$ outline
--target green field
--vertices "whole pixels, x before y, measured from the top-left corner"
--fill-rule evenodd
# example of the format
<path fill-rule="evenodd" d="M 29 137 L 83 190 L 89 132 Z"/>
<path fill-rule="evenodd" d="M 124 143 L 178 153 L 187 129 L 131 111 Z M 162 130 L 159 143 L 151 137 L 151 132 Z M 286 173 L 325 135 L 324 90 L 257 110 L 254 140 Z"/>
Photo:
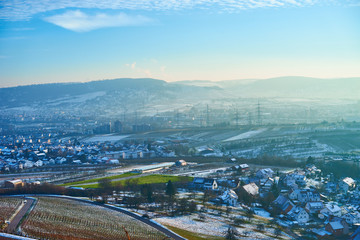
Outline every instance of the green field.
<path fill-rule="evenodd" d="M 225 238 L 221 237 L 216 237 L 207 235 L 199 234 L 182 229 L 174 227 L 169 225 L 165 225 L 166 227 L 179 235 L 188 239 L 195 240 L 225 240 Z"/>
<path fill-rule="evenodd" d="M 110 180 L 122 178 L 133 176 L 139 175 L 141 173 L 136 173 L 126 172 L 128 173 L 119 174 L 121 175 L 116 175 L 108 177 L 97 178 L 80 181 L 67 183 L 60 185 L 63 186 L 70 186 L 82 184 L 91 183 L 95 183 L 103 179 L 110 179 Z"/>
<path fill-rule="evenodd" d="M 116 181 L 111 183 L 114 185 L 114 186 L 120 184 L 124 186 L 125 185 L 129 183 L 132 184 L 140 184 L 138 185 L 147 184 L 165 183 L 170 180 L 173 182 L 187 182 L 192 181 L 193 177 L 178 176 L 164 175 L 154 174 L 152 175 L 144 176 L 136 178 L 129 179 Z M 89 188 L 99 188 L 99 183 L 94 183 L 96 184 L 84 185 L 77 185 L 78 187 Z"/>

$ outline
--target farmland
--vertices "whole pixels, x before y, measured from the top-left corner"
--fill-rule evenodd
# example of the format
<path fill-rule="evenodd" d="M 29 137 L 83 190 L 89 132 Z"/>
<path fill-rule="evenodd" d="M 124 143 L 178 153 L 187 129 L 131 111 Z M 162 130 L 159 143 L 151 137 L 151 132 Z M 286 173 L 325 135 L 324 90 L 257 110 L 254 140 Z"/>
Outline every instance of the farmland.
<path fill-rule="evenodd" d="M 139 221 L 124 214 L 107 209 L 99 206 L 95 206 L 85 203 L 81 203 L 73 200 L 57 199 L 44 197 L 40 197 L 35 207 L 24 222 L 21 227 L 23 234 L 30 237 L 44 239 L 121 239 L 127 239 L 127 232 L 132 239 L 164 239 L 165 235 L 149 226 Z"/>
<path fill-rule="evenodd" d="M 137 185 L 148 184 L 165 183 L 170 180 L 173 182 L 187 182 L 192 181 L 193 177 L 176 176 L 166 175 L 152 174 L 154 175 L 149 175 L 131 179 L 121 180 L 113 182 L 112 181 L 113 185 L 123 185 L 123 186 L 127 184 L 139 184 Z M 95 183 L 96 184 L 84 185 L 77 185 L 78 187 L 91 188 L 99 188 L 99 184 Z"/>
<path fill-rule="evenodd" d="M 2 217 L 5 220 L 9 219 L 15 212 L 17 208 L 21 203 L 21 199 L 19 198 L 0 198 L 0 221 Z"/>
<path fill-rule="evenodd" d="M 84 184 L 91 183 L 95 183 L 104 179 L 108 179 L 111 180 L 123 178 L 128 177 L 139 175 L 141 173 L 134 173 L 129 172 L 125 173 L 122 174 L 118 175 L 117 175 L 106 177 L 100 178 L 96 178 L 80 181 L 74 182 L 63 184 L 61 185 L 64 186 L 68 186 Z"/>

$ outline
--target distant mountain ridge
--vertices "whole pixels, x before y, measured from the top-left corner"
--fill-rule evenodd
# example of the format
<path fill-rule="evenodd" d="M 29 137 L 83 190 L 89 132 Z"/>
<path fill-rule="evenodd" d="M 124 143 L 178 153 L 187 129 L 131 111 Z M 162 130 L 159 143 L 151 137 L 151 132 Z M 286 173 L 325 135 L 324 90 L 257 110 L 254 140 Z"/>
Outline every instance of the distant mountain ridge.
<path fill-rule="evenodd" d="M 4 108 L 24 106 L 28 106 L 34 104 L 41 106 L 51 105 L 51 106 L 71 104 L 78 106 L 87 102 L 90 104 L 113 104 L 145 102 L 149 104 L 154 104 L 162 101 L 175 103 L 179 102 L 206 101 L 214 99 L 229 98 L 301 98 L 347 98 L 360 99 L 360 78 L 324 79 L 301 77 L 281 77 L 268 79 L 231 80 L 214 82 L 210 81 L 190 81 L 168 82 L 161 80 L 149 78 L 126 78 L 96 81 L 81 83 L 60 83 L 22 86 L 5 88 L 0 88 L 0 107 Z"/>
<path fill-rule="evenodd" d="M 104 80 L 81 83 L 57 83 L 32 85 L 4 88 L 0 88 L 0 107 L 13 107 L 24 106 L 35 103 L 43 105 L 47 103 L 53 103 L 57 99 L 64 100 L 94 93 L 104 92 L 105 95 L 102 94 L 94 95 L 100 101 L 102 96 L 104 98 L 113 97 L 125 101 L 124 98 L 128 98 L 134 101 L 141 100 L 137 98 L 149 98 L 149 96 L 156 97 L 161 99 L 165 97 L 172 98 L 181 97 L 182 93 L 190 94 L 196 92 L 200 96 L 207 97 L 209 92 L 220 90 L 220 88 L 214 86 L 208 87 L 191 86 L 174 83 L 169 83 L 162 80 L 147 78 L 138 78 L 134 79 L 130 78 L 123 78 L 119 79 Z"/>
<path fill-rule="evenodd" d="M 235 94 L 240 97 L 253 97 L 264 98 L 269 97 L 292 98 L 351 98 L 360 99 L 360 77 L 347 78 L 324 79 L 305 77 L 290 76 L 286 77 L 281 77 L 265 79 L 256 79 L 234 80 L 219 81 L 217 82 L 206 81 L 206 86 L 216 86 Z M 182 84 L 195 85 L 196 87 L 199 83 L 196 81 L 181 81 Z M 199 84 L 203 85 L 205 84 L 201 83 Z"/>

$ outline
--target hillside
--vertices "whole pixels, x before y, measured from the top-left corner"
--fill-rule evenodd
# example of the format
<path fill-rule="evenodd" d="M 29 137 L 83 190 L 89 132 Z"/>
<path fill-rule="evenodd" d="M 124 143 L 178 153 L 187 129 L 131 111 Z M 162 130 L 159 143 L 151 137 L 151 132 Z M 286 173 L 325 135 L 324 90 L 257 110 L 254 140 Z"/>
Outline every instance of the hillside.
<path fill-rule="evenodd" d="M 114 103 L 120 103 L 130 104 L 136 102 L 140 103 L 145 102 L 149 102 L 162 100 L 167 101 L 182 98 L 180 99 L 208 98 L 221 89 L 217 87 L 207 87 L 191 86 L 174 83 L 168 83 L 164 81 L 155 79 L 137 79 L 124 78 L 117 79 L 97 81 L 82 83 L 61 83 L 21 86 L 17 87 L 5 88 L 0 88 L 0 99 L 2 108 L 29 106 L 54 106 L 58 107 L 62 105 L 77 105 L 91 104 L 105 102 Z"/>
<path fill-rule="evenodd" d="M 216 82 L 208 81 L 181 81 L 181 84 L 196 86 L 217 86 L 238 97 L 263 98 L 272 98 L 276 97 L 285 98 L 353 98 L 358 99 L 360 95 L 360 78 L 348 78 L 328 79 L 324 79 L 304 77 L 296 77 L 291 76 L 287 77 L 283 77 L 264 79 L 255 79 L 229 80 Z"/>
<path fill-rule="evenodd" d="M 135 112 L 141 110 L 143 114 L 161 112 L 174 111 L 174 109 L 187 109 L 199 105 L 203 107 L 216 102 L 218 108 L 225 108 L 225 102 L 230 105 L 234 100 L 247 99 L 283 98 L 285 102 L 289 98 L 306 100 L 307 99 L 325 99 L 329 100 L 344 99 L 360 99 L 360 78 L 334 79 L 321 79 L 301 77 L 282 77 L 258 80 L 253 79 L 221 81 L 216 82 L 208 81 L 191 81 L 169 82 L 150 78 L 134 79 L 126 78 L 79 83 L 61 83 L 23 86 L 0 89 L 0 110 L 12 109 L 22 111 L 41 111 L 45 114 L 49 109 L 55 112 L 64 111 L 71 112 L 77 115 L 87 113 L 87 114 L 106 115 Z"/>

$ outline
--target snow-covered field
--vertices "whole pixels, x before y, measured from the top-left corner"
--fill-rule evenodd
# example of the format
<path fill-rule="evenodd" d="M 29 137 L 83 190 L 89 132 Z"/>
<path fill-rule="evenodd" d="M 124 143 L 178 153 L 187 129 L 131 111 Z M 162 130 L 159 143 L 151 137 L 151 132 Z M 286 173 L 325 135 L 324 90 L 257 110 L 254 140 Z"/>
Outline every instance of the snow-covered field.
<path fill-rule="evenodd" d="M 205 220 L 200 221 L 198 215 L 194 214 L 193 215 L 173 217 L 161 217 L 152 219 L 164 225 L 168 225 L 195 233 L 212 236 L 224 236 L 232 220 L 222 216 L 215 216 L 207 214 Z M 273 233 L 274 229 L 266 226 L 263 232 L 257 231 L 257 224 L 264 223 L 260 220 L 256 219 L 252 219 L 252 224 L 245 223 L 241 224 L 241 227 L 237 227 L 236 229 L 239 234 L 243 236 L 248 236 L 241 239 L 276 239 Z M 293 239 L 285 233 L 282 233 L 282 239 Z M 258 215 L 268 215 L 264 212 L 260 211 Z M 231 217 L 236 217 L 237 215 L 232 214 Z"/>
<path fill-rule="evenodd" d="M 263 209 L 254 209 L 254 213 L 259 216 L 264 217 L 262 218 L 272 219 L 272 217 L 271 217 L 269 212 L 268 212 Z"/>
<path fill-rule="evenodd" d="M 93 142 L 107 142 L 105 141 L 115 142 L 123 139 L 131 135 L 119 135 L 107 134 L 105 135 L 99 135 L 92 137 L 81 140 L 86 143 Z"/>
<path fill-rule="evenodd" d="M 90 93 L 74 96 L 75 97 L 62 98 L 54 100 L 49 103 L 49 105 L 55 105 L 69 103 L 82 103 L 96 98 L 102 96 L 103 96 L 107 93 L 104 91 L 100 91 L 96 92 Z"/>
<path fill-rule="evenodd" d="M 207 235 L 216 236 L 223 236 L 223 232 L 227 231 L 228 225 L 222 222 L 214 220 L 215 219 L 207 219 L 203 222 L 197 221 L 193 219 L 197 219 L 199 218 L 195 215 L 191 215 L 189 216 L 173 217 L 169 217 L 155 218 L 154 220 L 162 224 L 166 225 L 170 225 L 178 228 L 187 230 L 189 231 Z"/>
<path fill-rule="evenodd" d="M 249 138 L 254 136 L 258 134 L 267 130 L 267 128 L 263 128 L 261 129 L 255 130 L 246 132 L 232 137 L 227 139 L 223 140 L 223 142 L 233 141 Z"/>

